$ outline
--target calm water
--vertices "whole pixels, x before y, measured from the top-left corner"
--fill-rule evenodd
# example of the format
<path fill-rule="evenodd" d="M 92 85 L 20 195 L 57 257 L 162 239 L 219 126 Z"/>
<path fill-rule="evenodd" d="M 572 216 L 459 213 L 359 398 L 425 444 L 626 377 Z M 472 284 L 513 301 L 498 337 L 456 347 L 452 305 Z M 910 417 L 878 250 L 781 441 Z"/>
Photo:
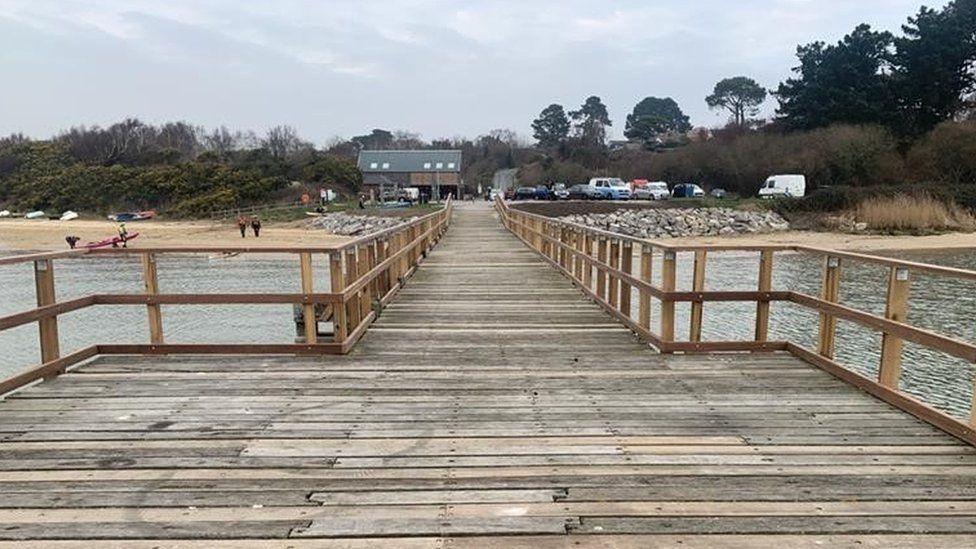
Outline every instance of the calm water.
<path fill-rule="evenodd" d="M 250 256 L 222 259 L 200 256 L 162 257 L 158 265 L 160 290 L 165 293 L 265 292 L 296 293 L 300 291 L 298 258 Z M 285 343 L 294 341 L 295 332 L 290 305 L 222 306 L 162 306 L 167 343 Z M 915 273 L 909 303 L 909 323 L 976 344 L 976 283 Z M 963 361 L 906 342 L 902 378 L 903 389 L 941 409 L 961 417 L 967 417 L 972 396 L 973 368 Z M 62 354 L 96 343 L 145 343 L 148 339 L 145 308 L 137 306 L 98 306 L 64 315 L 59 320 Z M 134 258 L 58 260 L 55 267 L 59 301 L 95 293 L 141 293 L 141 264 Z M 884 313 L 887 279 L 887 268 L 845 261 L 841 285 L 841 303 L 880 315 Z M 705 340 L 750 340 L 754 333 L 755 304 L 743 303 L 706 303 L 702 335 Z M 711 290 L 754 290 L 759 254 L 736 252 L 710 254 L 705 288 Z M 837 358 L 842 364 L 867 375 L 876 376 L 881 335 L 844 321 L 838 321 Z M 774 289 L 798 291 L 814 295 L 819 293 L 821 259 L 805 254 L 778 254 L 774 270 Z M 817 315 L 795 305 L 776 303 L 771 306 L 770 338 L 791 341 L 813 348 L 817 329 Z M 0 378 L 39 363 L 36 324 L 0 332 Z M 35 303 L 31 264 L 0 267 L 0 316 L 33 308 Z M 950 252 L 918 252 L 890 254 L 913 260 L 976 270 L 976 251 Z M 678 290 L 690 290 L 691 254 L 679 254 Z M 315 290 L 324 292 L 329 287 L 327 258 L 315 258 Z M 677 338 L 686 339 L 690 306 L 683 304 L 677 308 Z M 660 271 L 660 257 L 655 258 L 655 282 Z M 657 321 L 659 311 L 654 303 L 651 320 Z"/>

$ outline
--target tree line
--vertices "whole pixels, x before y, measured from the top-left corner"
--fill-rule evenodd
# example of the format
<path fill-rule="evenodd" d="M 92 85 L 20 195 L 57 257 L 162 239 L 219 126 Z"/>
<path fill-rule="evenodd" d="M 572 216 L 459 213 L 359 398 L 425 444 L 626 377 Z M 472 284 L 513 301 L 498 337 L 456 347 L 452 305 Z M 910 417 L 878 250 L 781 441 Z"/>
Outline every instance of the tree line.
<path fill-rule="evenodd" d="M 362 177 L 353 160 L 339 151 L 316 147 L 299 136 L 295 129 L 288 126 L 275 126 L 260 136 L 252 132 L 233 131 L 224 127 L 208 130 L 182 122 L 152 125 L 133 118 L 104 127 L 74 127 L 48 140 L 31 140 L 19 134 L 0 139 L 0 202 L 13 209 L 51 209 L 55 211 L 70 209 L 102 213 L 122 209 L 160 209 L 177 216 L 203 215 L 211 210 L 226 209 L 294 198 L 315 187 L 327 186 L 347 195 L 358 191 Z"/>
<path fill-rule="evenodd" d="M 672 178 L 718 186 L 748 194 L 770 173 L 793 171 L 806 174 L 813 186 L 874 184 L 927 180 L 972 184 L 976 182 L 967 152 L 976 152 L 976 132 L 964 120 L 976 118 L 976 0 L 954 0 L 940 10 L 923 7 L 902 26 L 900 35 L 859 25 L 835 44 L 816 42 L 797 47 L 798 64 L 790 77 L 770 91 L 748 76 L 736 76 L 720 80 L 704 99 L 709 108 L 727 111 L 730 122 L 721 130 L 693 132 L 688 117 L 673 98 L 649 96 L 639 101 L 625 119 L 624 135 L 643 150 L 611 151 L 604 137 L 612 122 L 600 97 L 590 96 L 578 110 L 568 111 L 558 104 L 548 105 L 532 123 L 533 135 L 546 158 L 522 170 L 522 180 L 529 183 L 579 178 L 594 173 L 639 177 Z M 772 120 L 756 120 L 760 108 L 772 96 L 778 103 Z"/>

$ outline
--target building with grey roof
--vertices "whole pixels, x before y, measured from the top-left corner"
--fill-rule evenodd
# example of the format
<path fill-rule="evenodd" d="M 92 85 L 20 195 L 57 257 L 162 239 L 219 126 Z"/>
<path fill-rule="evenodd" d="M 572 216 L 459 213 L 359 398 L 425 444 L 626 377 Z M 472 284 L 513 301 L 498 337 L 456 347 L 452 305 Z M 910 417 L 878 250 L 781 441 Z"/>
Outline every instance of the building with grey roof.
<path fill-rule="evenodd" d="M 363 174 L 364 190 L 379 199 L 381 192 L 391 192 L 403 187 L 417 187 L 423 195 L 430 197 L 439 196 L 444 199 L 449 193 L 458 198 L 463 183 L 460 176 L 462 157 L 460 150 L 371 150 L 359 152 L 358 167 Z"/>

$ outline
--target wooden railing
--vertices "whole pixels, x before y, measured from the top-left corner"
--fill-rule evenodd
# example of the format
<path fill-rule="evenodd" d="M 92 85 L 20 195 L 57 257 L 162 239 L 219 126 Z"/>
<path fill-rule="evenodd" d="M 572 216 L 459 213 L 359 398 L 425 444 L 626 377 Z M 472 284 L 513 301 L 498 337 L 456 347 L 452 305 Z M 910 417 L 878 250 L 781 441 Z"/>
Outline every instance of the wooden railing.
<path fill-rule="evenodd" d="M 662 353 L 734 351 L 786 351 L 969 442 L 976 445 L 976 399 L 974 395 L 968 424 L 933 408 L 900 390 L 902 345 L 905 340 L 976 364 L 976 344 L 913 326 L 906 321 L 910 282 L 914 272 L 976 281 L 976 271 L 912 262 L 856 253 L 801 246 L 763 245 L 681 245 L 623 235 L 514 209 L 500 199 L 494 203 L 502 221 L 509 230 L 575 283 L 584 293 Z M 871 263 L 889 270 L 885 315 L 880 316 L 838 303 L 841 267 L 844 262 Z M 878 379 L 870 379 L 835 362 L 836 321 L 846 320 L 882 334 Z M 707 302 L 754 302 L 756 308 L 754 336 L 748 340 L 702 341 L 702 324 Z M 752 252 L 758 254 L 758 269 L 755 275 L 755 290 L 743 291 L 705 290 L 706 259 L 721 252 Z M 803 252 L 821 257 L 822 265 L 820 296 L 813 296 L 794 291 L 775 290 L 772 285 L 773 265 L 777 252 Z M 819 317 L 815 350 L 790 341 L 770 341 L 770 302 L 788 302 L 815 312 Z M 691 291 L 676 291 L 677 257 L 679 253 L 693 254 Z M 675 340 L 675 304 L 690 303 L 690 310 L 687 341 Z M 651 300 L 659 301 L 659 320 L 656 326 L 651 323 Z M 655 257 L 660 257 L 660 284 L 652 283 Z M 636 306 L 631 302 L 633 293 L 638 295 Z"/>
<path fill-rule="evenodd" d="M 42 364 L 0 382 L 0 395 L 42 378 L 55 377 L 72 365 L 100 354 L 186 354 L 190 353 L 343 354 L 351 350 L 377 316 L 448 228 L 454 203 L 449 200 L 442 209 L 414 220 L 334 246 L 312 247 L 172 247 L 73 250 L 0 258 L 0 266 L 33 262 L 37 308 L 0 318 L 0 332 L 35 322 L 39 329 L 39 345 Z M 157 259 L 164 254 L 285 254 L 298 256 L 301 293 L 160 294 L 157 275 Z M 165 343 L 161 305 L 226 305 L 230 304 L 262 305 L 283 304 L 301 305 L 305 343 L 231 344 L 179 344 Z M 64 356 L 60 353 L 58 321 L 60 315 L 98 305 L 135 305 L 147 307 L 149 344 L 94 344 Z M 68 258 L 108 258 L 135 254 L 141 257 L 144 294 L 98 294 L 57 302 L 55 298 L 55 260 Z M 328 255 L 330 291 L 321 293 L 314 288 L 313 256 Z M 318 320 L 331 317 L 333 328 L 332 341 L 319 341 Z"/>

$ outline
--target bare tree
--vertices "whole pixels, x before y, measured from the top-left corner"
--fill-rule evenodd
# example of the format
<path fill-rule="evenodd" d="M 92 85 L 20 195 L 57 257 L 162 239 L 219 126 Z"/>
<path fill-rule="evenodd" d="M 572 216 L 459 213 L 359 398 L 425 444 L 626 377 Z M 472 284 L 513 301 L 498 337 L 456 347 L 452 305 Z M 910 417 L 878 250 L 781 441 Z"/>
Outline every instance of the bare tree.
<path fill-rule="evenodd" d="M 242 145 L 243 137 L 240 131 L 234 132 L 230 131 L 226 126 L 222 126 L 204 134 L 201 140 L 206 149 L 217 153 L 223 155 L 238 149 Z"/>
<path fill-rule="evenodd" d="M 284 159 L 301 150 L 310 145 L 302 140 L 298 137 L 297 131 L 293 127 L 285 125 L 280 125 L 269 129 L 261 143 L 262 147 L 266 148 L 274 158 Z"/>

